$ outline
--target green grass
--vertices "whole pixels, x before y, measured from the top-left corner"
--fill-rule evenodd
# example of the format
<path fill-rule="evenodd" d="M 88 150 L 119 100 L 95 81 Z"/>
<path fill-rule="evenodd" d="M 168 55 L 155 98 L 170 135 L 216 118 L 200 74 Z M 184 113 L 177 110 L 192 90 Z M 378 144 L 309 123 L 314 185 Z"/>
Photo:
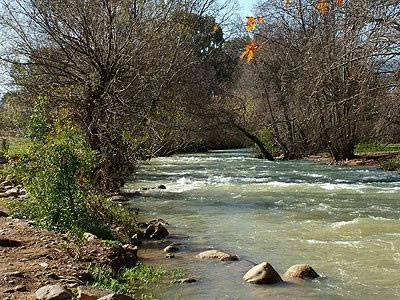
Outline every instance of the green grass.
<path fill-rule="evenodd" d="M 160 287 L 166 287 L 172 284 L 172 281 L 183 277 L 184 273 L 178 269 L 167 269 L 160 267 L 149 266 L 139 263 L 138 265 L 132 268 L 127 268 L 123 269 L 118 272 L 114 272 L 111 268 L 101 265 L 90 265 L 88 271 L 94 279 L 88 283 L 88 285 L 99 288 L 103 288 L 134 297 L 136 299 L 156 299 L 156 297 L 161 295 L 155 294 L 155 291 L 160 290 Z"/>
<path fill-rule="evenodd" d="M 2 139 L 6 139 L 9 146 L 9 151 L 12 152 L 13 152 L 24 146 L 26 143 L 26 139 L 22 137 L 16 137 L 4 136 L 0 136 L 0 143 Z M 0 151 L 2 150 L 1 148 Z"/>
<path fill-rule="evenodd" d="M 393 144 L 373 143 L 369 143 L 367 144 L 360 144 L 356 145 L 355 152 L 356 155 L 377 154 L 393 154 L 400 153 L 400 144 Z"/>

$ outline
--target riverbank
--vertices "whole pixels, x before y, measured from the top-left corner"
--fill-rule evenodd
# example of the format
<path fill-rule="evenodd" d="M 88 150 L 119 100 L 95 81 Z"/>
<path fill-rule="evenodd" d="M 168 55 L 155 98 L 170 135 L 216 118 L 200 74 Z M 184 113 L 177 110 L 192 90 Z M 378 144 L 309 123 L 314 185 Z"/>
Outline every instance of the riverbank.
<path fill-rule="evenodd" d="M 396 153 L 379 154 L 357 155 L 352 159 L 348 160 L 334 161 L 329 154 L 325 153 L 321 153 L 323 154 L 311 155 L 305 160 L 314 161 L 330 165 L 346 166 L 351 167 L 371 167 L 375 168 L 384 169 L 387 164 L 392 160 L 400 157 L 400 155 Z"/>
<path fill-rule="evenodd" d="M 158 296 L 155 292 L 154 287 L 169 286 L 174 281 L 180 282 L 184 276 L 183 272 L 170 266 L 161 267 L 146 260 L 146 255 L 142 256 L 138 254 L 138 248 L 130 244 L 123 245 L 115 241 L 102 240 L 91 234 L 85 234 L 83 240 L 78 240 L 70 235 L 53 232 L 35 227 L 33 221 L 11 218 L 3 200 L 0 203 L 0 275 L 0 299 L 7 300 L 58 299 L 60 298 L 41 298 L 37 296 L 37 292 L 40 288 L 47 287 L 52 290 L 57 286 L 67 291 L 71 297 L 61 299 L 78 299 L 87 300 L 102 299 L 115 293 L 121 293 L 120 297 L 104 299 L 151 299 Z M 155 241 L 140 250 L 146 253 L 146 248 L 153 248 L 159 244 Z M 163 253 L 161 247 L 157 253 Z M 129 295 L 135 297 L 122 296 L 122 294 Z M 14 198 L 10 201 L 19 201 Z"/>
<path fill-rule="evenodd" d="M 109 264 L 116 254 L 114 248 L 100 241 L 84 241 L 79 245 L 68 236 L 36 228 L 32 222 L 27 220 L 13 219 L 7 216 L 6 208 L 0 206 L 1 215 L 0 220 L 0 272 L 2 276 L 0 280 L 0 299 L 36 299 L 35 291 L 44 286 L 59 284 L 76 291 L 79 287 L 84 286 L 88 278 L 88 264 Z M 99 296 L 110 295 L 110 291 L 99 291 Z"/>

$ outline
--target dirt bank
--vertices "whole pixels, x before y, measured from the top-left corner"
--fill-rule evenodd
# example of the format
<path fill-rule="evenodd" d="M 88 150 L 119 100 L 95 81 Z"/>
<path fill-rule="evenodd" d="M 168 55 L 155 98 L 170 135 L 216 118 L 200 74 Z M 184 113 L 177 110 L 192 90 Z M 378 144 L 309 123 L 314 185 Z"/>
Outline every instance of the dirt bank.
<path fill-rule="evenodd" d="M 346 166 L 353 167 L 365 167 L 382 168 L 382 164 L 385 162 L 396 158 L 397 154 L 386 154 L 364 155 L 356 155 L 354 159 L 347 160 L 335 161 L 327 154 L 321 154 L 317 155 L 312 155 L 305 159 L 309 160 L 327 164 L 332 165 Z"/>
<path fill-rule="evenodd" d="M 99 240 L 85 241 L 77 247 L 68 236 L 36 228 L 29 221 L 14 219 L 5 216 L 5 209 L 0 207 L 1 214 L 0 216 L 0 299 L 35 299 L 34 292 L 42 286 L 49 284 L 60 284 L 72 287 L 83 285 L 88 278 L 87 268 L 89 263 L 95 263 L 111 265 L 118 259 L 115 248 Z"/>

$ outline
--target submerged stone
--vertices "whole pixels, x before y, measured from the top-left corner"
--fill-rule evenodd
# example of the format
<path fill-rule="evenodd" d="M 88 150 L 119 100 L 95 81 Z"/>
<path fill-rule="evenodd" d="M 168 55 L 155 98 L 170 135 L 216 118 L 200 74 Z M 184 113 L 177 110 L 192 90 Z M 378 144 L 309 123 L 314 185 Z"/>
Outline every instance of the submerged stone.
<path fill-rule="evenodd" d="M 196 256 L 197 258 L 202 259 L 211 259 L 223 261 L 235 261 L 239 260 L 239 257 L 236 255 L 232 255 L 219 250 L 208 250 L 203 252 L 202 252 Z"/>

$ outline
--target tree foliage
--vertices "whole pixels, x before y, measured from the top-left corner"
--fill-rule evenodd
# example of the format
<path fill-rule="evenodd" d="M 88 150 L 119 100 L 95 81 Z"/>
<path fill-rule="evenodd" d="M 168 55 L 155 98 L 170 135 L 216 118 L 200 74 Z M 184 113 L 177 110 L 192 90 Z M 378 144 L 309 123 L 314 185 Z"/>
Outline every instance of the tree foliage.
<path fill-rule="evenodd" d="M 50 110 L 57 111 L 66 107 L 82 131 L 91 149 L 97 151 L 101 158 L 96 175 L 104 190 L 116 189 L 122 185 L 125 178 L 131 174 L 138 160 L 173 150 L 180 143 L 187 143 L 183 134 L 178 135 L 181 139 L 176 139 L 174 124 L 178 128 L 188 122 L 185 115 L 199 99 L 206 99 L 212 92 L 212 81 L 225 76 L 223 68 L 218 66 L 220 59 L 224 59 L 220 50 L 224 41 L 221 27 L 216 28 L 215 17 L 209 14 L 220 11 L 216 0 L 170 1 L 84 1 L 2 0 L 2 30 L 16 43 L 8 44 L 0 59 L 14 65 L 13 79 L 26 97 L 48 96 Z"/>

